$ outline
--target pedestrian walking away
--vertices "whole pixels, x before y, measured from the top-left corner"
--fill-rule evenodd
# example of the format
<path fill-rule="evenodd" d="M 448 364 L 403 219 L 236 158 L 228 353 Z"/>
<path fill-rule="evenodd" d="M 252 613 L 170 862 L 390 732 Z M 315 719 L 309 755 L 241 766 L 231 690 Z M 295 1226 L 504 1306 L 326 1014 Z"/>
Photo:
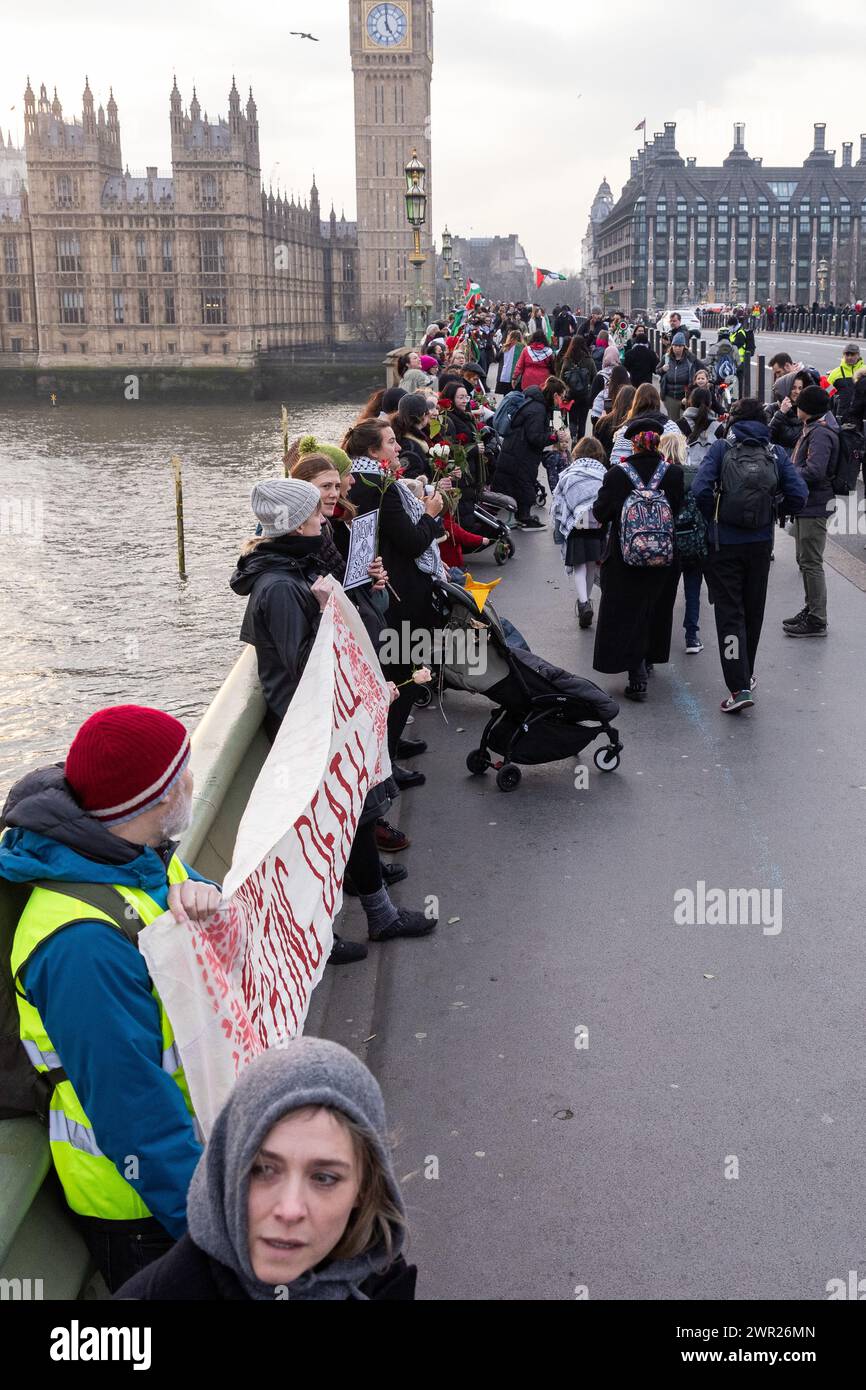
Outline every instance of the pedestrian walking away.
<path fill-rule="evenodd" d="M 781 492 L 787 514 L 801 511 L 809 491 L 784 449 L 771 445 L 763 404 L 746 397 L 732 407 L 728 435 L 710 448 L 692 484 L 692 495 L 710 525 L 709 550 L 703 567 L 714 612 L 721 663 L 729 694 L 721 703 L 722 712 L 737 713 L 754 704 L 755 667 L 763 620 L 770 566 L 776 497 Z"/>
<path fill-rule="evenodd" d="M 559 544 L 566 572 L 572 577 L 576 591 L 575 610 L 581 630 L 591 627 L 593 619 L 592 591 L 597 579 L 603 544 L 603 528 L 593 512 L 593 506 L 604 479 L 608 466 L 603 448 L 597 439 L 585 437 L 575 443 L 571 463 L 560 476 L 553 494 L 551 509 L 551 518 L 555 542 Z"/>
<path fill-rule="evenodd" d="M 679 573 L 673 561 L 673 518 L 681 511 L 684 495 L 683 470 L 675 465 L 667 465 L 657 452 L 661 434 L 656 414 L 633 418 L 626 428 L 626 438 L 631 441 L 633 452 L 628 459 L 609 468 L 592 510 L 601 524 L 610 524 L 601 567 L 601 600 L 598 617 L 593 665 L 595 670 L 606 673 L 629 672 L 625 696 L 639 702 L 647 699 L 647 667 L 669 661 L 673 610 Z M 627 562 L 623 549 L 623 528 L 627 501 L 638 485 L 631 475 L 631 470 L 646 491 L 652 482 L 666 504 L 669 524 L 669 557 L 666 562 L 642 566 Z"/>

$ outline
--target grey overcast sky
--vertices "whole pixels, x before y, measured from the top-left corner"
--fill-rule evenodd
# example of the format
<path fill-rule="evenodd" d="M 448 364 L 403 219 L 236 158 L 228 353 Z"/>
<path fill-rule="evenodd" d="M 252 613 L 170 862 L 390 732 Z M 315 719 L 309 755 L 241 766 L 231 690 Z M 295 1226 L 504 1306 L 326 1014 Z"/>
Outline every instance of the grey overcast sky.
<path fill-rule="evenodd" d="M 673 8 L 638 0 L 602 5 L 563 0 L 436 0 L 432 125 L 434 184 L 433 232 L 438 237 L 444 224 L 463 236 L 518 232 L 532 263 L 561 271 L 577 266 L 591 198 L 605 175 L 617 197 L 641 137 L 633 128 L 645 116 L 649 136 L 667 120 L 676 120 L 679 153 L 717 165 L 730 149 L 734 120 L 746 121 L 746 148 L 769 164 L 800 163 L 812 146 L 812 122 L 826 121 L 828 148 L 853 140 L 855 161 L 866 122 L 861 70 L 866 43 L 866 6 L 859 3 L 822 15 L 809 0 L 788 0 L 780 7 L 756 0 Z M 186 107 L 195 81 L 202 106 L 210 116 L 225 115 L 233 71 L 244 99 L 250 82 L 258 104 L 263 180 L 306 195 L 315 169 L 324 208 L 354 216 L 353 84 L 349 57 L 348 0 L 208 0 L 151 0 L 138 6 L 117 0 L 42 0 L 32 8 L 6 0 L 0 51 L 0 122 L 23 135 L 22 96 L 26 80 L 58 89 L 65 115 L 80 114 L 85 72 L 99 104 L 113 87 L 119 109 L 123 157 L 131 170 L 170 169 L 168 101 L 174 71 Z M 319 44 L 288 37 L 291 29 L 311 30 Z"/>

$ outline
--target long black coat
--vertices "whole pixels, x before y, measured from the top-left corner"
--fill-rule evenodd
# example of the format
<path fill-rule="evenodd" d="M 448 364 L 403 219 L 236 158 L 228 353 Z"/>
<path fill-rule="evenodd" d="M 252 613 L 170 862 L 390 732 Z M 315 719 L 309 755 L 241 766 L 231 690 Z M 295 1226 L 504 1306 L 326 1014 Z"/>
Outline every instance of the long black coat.
<path fill-rule="evenodd" d="M 617 465 L 609 469 L 593 507 L 597 520 L 610 526 L 601 569 L 602 598 L 598 616 L 593 666 L 596 671 L 609 674 L 636 669 L 642 660 L 658 664 L 669 661 L 673 611 L 679 575 L 679 567 L 638 568 L 626 565 L 622 556 L 620 541 L 620 518 L 623 504 L 632 486 L 625 471 Z M 679 465 L 669 465 L 661 482 L 661 491 L 667 496 L 675 517 L 684 502 L 684 472 Z M 660 461 L 658 454 L 634 454 L 628 459 L 644 483 L 648 483 Z"/>
<path fill-rule="evenodd" d="M 526 391 L 527 401 L 515 415 L 504 439 L 495 474 L 496 491 L 515 496 L 521 515 L 528 513 L 535 499 L 535 488 L 539 466 L 544 448 L 548 441 L 551 425 L 551 417 L 542 390 L 532 386 Z"/>
<path fill-rule="evenodd" d="M 251 1301 L 234 1272 L 205 1253 L 187 1233 L 167 1254 L 147 1266 L 124 1284 L 113 1296 L 114 1300 L 137 1300 L 178 1302 L 193 1301 Z M 359 1287 L 370 1301 L 414 1301 L 417 1267 L 408 1265 L 401 1255 L 383 1274 L 373 1274 Z"/>
<path fill-rule="evenodd" d="M 402 623 L 407 621 L 413 630 L 432 630 L 437 623 L 432 604 L 432 576 L 419 569 L 415 561 L 444 531 L 440 520 L 425 514 L 417 523 L 411 520 L 400 499 L 396 482 L 392 483 L 382 492 L 378 484 L 359 477 L 350 492 L 350 499 L 362 514 L 379 507 L 379 549 L 391 588 L 388 612 L 388 626 L 399 631 Z M 390 679 L 399 680 L 405 668 L 401 667 L 389 667 L 387 674 Z"/>

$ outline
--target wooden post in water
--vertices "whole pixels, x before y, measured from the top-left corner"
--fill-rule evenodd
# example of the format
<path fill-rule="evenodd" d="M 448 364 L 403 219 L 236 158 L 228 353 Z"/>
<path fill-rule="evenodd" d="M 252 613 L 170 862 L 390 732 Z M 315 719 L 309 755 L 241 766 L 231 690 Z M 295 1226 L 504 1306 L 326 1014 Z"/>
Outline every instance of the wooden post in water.
<path fill-rule="evenodd" d="M 172 456 L 171 463 L 174 475 L 176 507 L 177 541 L 177 551 L 179 578 L 186 581 L 184 526 L 182 471 L 181 459 L 176 456 Z"/>
<path fill-rule="evenodd" d="M 288 455 L 289 451 L 288 432 L 288 418 L 287 409 L 284 404 L 281 407 L 281 428 L 283 448 L 284 476 L 289 477 L 289 464 Z"/>

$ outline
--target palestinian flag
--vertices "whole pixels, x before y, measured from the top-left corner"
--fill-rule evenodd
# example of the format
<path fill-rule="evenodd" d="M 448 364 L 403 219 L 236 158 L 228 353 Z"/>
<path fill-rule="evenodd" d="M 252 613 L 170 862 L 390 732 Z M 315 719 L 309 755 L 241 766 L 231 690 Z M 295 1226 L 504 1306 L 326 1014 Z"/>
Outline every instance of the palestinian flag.
<path fill-rule="evenodd" d="M 542 268 L 536 268 L 536 288 L 540 288 L 546 285 L 566 281 L 568 277 L 564 274 Z"/>

